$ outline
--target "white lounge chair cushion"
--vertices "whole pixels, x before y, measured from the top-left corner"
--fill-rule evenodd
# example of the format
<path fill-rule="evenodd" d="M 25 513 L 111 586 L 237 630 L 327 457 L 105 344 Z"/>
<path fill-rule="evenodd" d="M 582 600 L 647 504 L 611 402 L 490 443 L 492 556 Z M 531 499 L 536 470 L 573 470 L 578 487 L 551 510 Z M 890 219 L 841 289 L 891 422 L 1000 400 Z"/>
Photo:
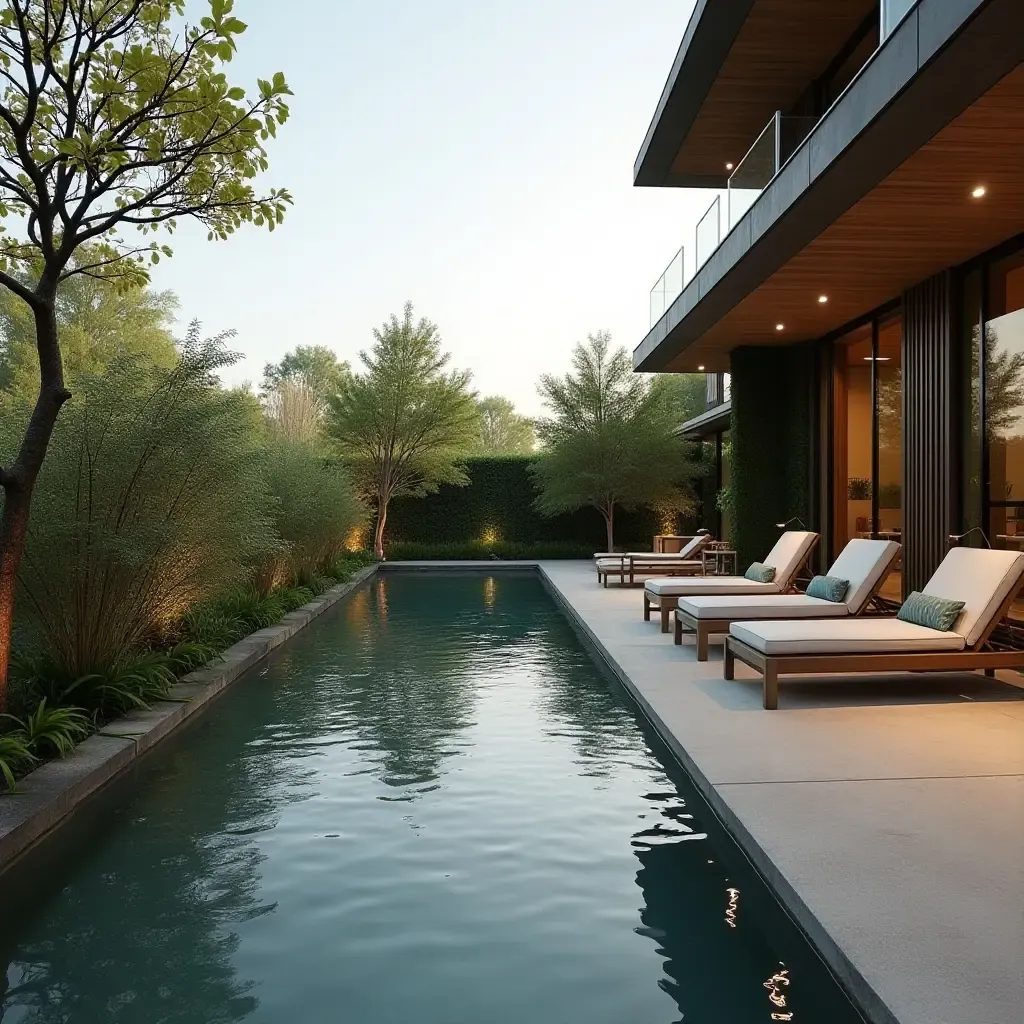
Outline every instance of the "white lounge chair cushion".
<path fill-rule="evenodd" d="M 959 651 L 965 648 L 965 638 L 956 632 L 942 632 L 889 617 L 857 618 L 848 616 L 839 619 L 760 621 L 733 621 L 729 634 L 759 652 L 770 655 L 890 653 Z"/>
<path fill-rule="evenodd" d="M 786 531 L 780 537 L 762 564 L 776 569 L 775 582 L 779 584 L 780 592 L 786 589 L 807 558 L 818 537 L 817 533 L 809 531 Z"/>
<path fill-rule="evenodd" d="M 849 612 L 846 604 L 829 601 L 800 594 L 777 594 L 766 597 L 741 595 L 721 596 L 705 596 L 681 598 L 678 603 L 678 608 L 696 618 L 737 620 L 742 619 L 845 617 Z"/>
<path fill-rule="evenodd" d="M 1016 551 L 958 547 L 950 550 L 923 590 L 926 595 L 941 597 L 965 602 L 965 607 L 951 628 L 966 638 L 967 647 L 976 645 L 1024 571 L 1024 552 Z"/>
<path fill-rule="evenodd" d="M 657 577 L 645 581 L 645 589 L 650 596 L 656 599 L 663 596 L 670 597 L 723 594 L 744 594 L 761 595 L 780 594 L 781 590 L 778 582 L 762 583 L 737 576 L 719 576 L 691 579 L 683 579 L 668 577 Z"/>
<path fill-rule="evenodd" d="M 858 538 L 849 541 L 827 572 L 827 576 L 849 580 L 849 586 L 843 601 L 853 614 L 859 614 L 883 572 L 893 563 L 901 545 L 893 541 L 865 539 Z"/>
<path fill-rule="evenodd" d="M 703 534 L 693 537 L 679 552 L 603 552 L 595 553 L 593 557 L 597 561 L 604 559 L 627 560 L 645 560 L 649 562 L 684 560 L 690 559 L 704 547 L 710 539 L 709 535 Z"/>

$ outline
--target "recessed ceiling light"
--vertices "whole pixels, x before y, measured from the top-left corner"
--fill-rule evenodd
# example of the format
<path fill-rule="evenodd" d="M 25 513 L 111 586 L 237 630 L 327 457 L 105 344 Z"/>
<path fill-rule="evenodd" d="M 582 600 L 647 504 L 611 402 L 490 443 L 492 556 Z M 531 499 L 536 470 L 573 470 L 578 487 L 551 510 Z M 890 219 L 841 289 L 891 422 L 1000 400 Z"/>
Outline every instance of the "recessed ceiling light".
<path fill-rule="evenodd" d="M 778 322 L 775 326 L 776 331 L 782 331 L 784 328 L 784 324 Z"/>
<path fill-rule="evenodd" d="M 698 365 L 697 370 L 700 371 L 704 371 L 706 367 L 702 364 L 703 365 Z"/>
<path fill-rule="evenodd" d="M 971 195 L 975 198 L 981 198 L 986 194 L 986 190 L 984 186 L 979 185 L 973 189 Z"/>
<path fill-rule="evenodd" d="M 820 295 L 818 298 L 818 304 L 824 304 L 828 302 L 828 295 Z"/>
<path fill-rule="evenodd" d="M 727 171 L 729 171 L 733 170 L 734 164 L 728 161 L 725 165 Z"/>

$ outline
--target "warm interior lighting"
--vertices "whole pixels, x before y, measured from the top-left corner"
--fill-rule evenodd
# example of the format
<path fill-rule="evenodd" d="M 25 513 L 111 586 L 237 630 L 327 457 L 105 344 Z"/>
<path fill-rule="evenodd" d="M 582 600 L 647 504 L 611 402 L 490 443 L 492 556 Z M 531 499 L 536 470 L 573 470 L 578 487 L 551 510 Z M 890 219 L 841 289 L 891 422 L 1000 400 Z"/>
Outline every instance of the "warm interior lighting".
<path fill-rule="evenodd" d="M 981 198 L 986 194 L 986 190 L 984 186 L 979 185 L 973 189 L 971 195 L 975 198 Z"/>
<path fill-rule="evenodd" d="M 703 364 L 698 365 L 697 369 L 700 373 L 701 372 L 705 370 L 705 366 Z"/>
<path fill-rule="evenodd" d="M 727 162 L 725 166 L 727 171 L 729 171 L 733 170 L 734 165 L 730 162 Z"/>
<path fill-rule="evenodd" d="M 818 298 L 818 304 L 824 304 L 828 302 L 828 295 L 820 295 Z"/>
<path fill-rule="evenodd" d="M 865 356 L 864 361 L 872 362 L 870 361 L 884 362 L 891 361 L 891 357 L 877 356 L 879 357 Z"/>
<path fill-rule="evenodd" d="M 784 330 L 784 324 L 778 322 L 775 326 L 776 331 L 780 331 Z"/>

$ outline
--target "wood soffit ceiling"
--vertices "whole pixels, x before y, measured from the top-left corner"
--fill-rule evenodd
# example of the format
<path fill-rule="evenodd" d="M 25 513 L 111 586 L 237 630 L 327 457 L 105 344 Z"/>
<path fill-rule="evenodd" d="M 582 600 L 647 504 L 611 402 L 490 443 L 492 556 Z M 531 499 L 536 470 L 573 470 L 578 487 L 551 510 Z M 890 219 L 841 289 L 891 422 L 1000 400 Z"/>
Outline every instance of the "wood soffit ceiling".
<path fill-rule="evenodd" d="M 728 370 L 728 352 L 738 345 L 795 343 L 820 337 L 900 296 L 903 290 L 948 267 L 956 266 L 1024 230 L 1024 71 L 1022 64 L 947 126 L 692 344 L 665 368 L 670 371 L 693 371 L 702 363 L 710 371 Z M 987 188 L 984 198 L 974 199 L 970 191 L 979 184 Z M 826 305 L 818 302 L 819 294 L 829 296 Z"/>
<path fill-rule="evenodd" d="M 871 0 L 757 0 L 737 36 L 673 162 L 671 173 L 691 175 L 724 175 L 726 161 L 738 163 L 776 109 L 787 111 L 822 73 L 875 5 Z"/>

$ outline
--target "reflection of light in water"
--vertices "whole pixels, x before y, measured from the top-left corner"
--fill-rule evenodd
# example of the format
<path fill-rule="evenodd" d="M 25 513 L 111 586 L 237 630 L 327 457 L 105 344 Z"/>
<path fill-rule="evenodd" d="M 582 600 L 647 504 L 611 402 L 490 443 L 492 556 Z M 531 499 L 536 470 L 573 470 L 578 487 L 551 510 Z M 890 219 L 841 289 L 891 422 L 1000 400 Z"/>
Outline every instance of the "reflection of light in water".
<path fill-rule="evenodd" d="M 493 609 L 495 604 L 497 585 L 494 577 L 489 576 L 483 581 L 484 593 L 484 604 L 487 609 Z"/>
<path fill-rule="evenodd" d="M 728 926 L 734 928 L 737 926 L 737 917 L 739 890 L 735 888 L 731 887 L 726 890 L 729 898 L 729 902 L 726 911 L 725 920 Z"/>
<path fill-rule="evenodd" d="M 777 1012 L 785 1010 L 787 1004 L 785 990 L 791 983 L 788 968 L 777 972 L 764 982 L 763 986 L 769 991 L 769 1001 L 779 1010 L 771 1012 L 770 1019 L 774 1021 L 792 1021 L 794 1017 L 793 1012 Z"/>
<path fill-rule="evenodd" d="M 349 622 L 363 628 L 367 627 L 369 620 L 369 591 L 365 588 L 358 588 L 350 597 L 345 606 L 345 614 Z"/>
<path fill-rule="evenodd" d="M 378 618 L 381 624 L 386 623 L 388 610 L 387 605 L 387 590 L 384 578 L 378 578 L 376 582 L 376 591 L 378 611 Z"/>

